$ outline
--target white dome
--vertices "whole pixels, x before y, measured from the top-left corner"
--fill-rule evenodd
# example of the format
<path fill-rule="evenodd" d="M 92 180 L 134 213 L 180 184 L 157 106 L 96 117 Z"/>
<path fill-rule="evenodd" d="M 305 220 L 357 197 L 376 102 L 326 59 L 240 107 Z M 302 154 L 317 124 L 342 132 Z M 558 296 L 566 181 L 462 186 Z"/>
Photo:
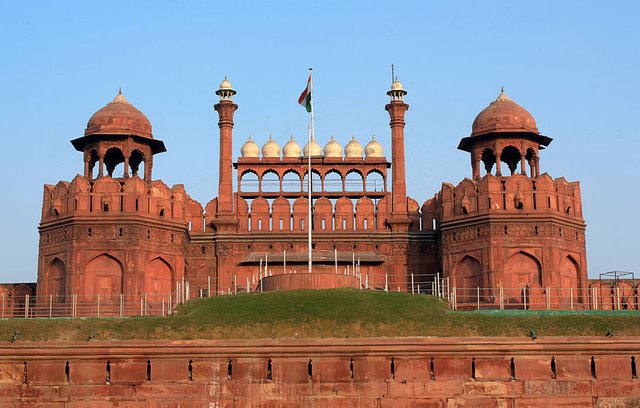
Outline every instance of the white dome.
<path fill-rule="evenodd" d="M 361 144 L 355 139 L 355 136 L 352 136 L 352 138 L 350 142 L 346 145 L 344 150 L 345 152 L 345 157 L 350 158 L 362 158 L 363 149 Z"/>
<path fill-rule="evenodd" d="M 280 157 L 280 148 L 278 144 L 273 140 L 271 136 L 270 136 L 268 141 L 263 145 L 262 150 L 262 156 L 266 158 Z"/>
<path fill-rule="evenodd" d="M 242 157 L 251 157 L 255 158 L 259 157 L 260 149 L 258 145 L 253 141 L 251 137 L 248 139 L 241 148 L 241 153 Z"/>
<path fill-rule="evenodd" d="M 322 156 L 322 147 L 314 140 L 316 139 L 311 139 L 311 143 L 310 141 L 311 146 L 310 153 L 309 152 L 309 144 L 305 145 L 303 149 L 303 152 L 304 156 Z"/>
<path fill-rule="evenodd" d="M 366 145 L 365 149 L 365 153 L 366 157 L 383 157 L 384 152 L 383 149 L 382 145 L 375 139 L 375 135 L 373 135 L 371 141 Z"/>
<path fill-rule="evenodd" d="M 324 150 L 324 156 L 327 157 L 342 157 L 342 147 L 334 138 L 332 134 L 330 141 L 325 145 Z"/>
<path fill-rule="evenodd" d="M 301 149 L 300 145 L 299 145 L 294 139 L 292 135 L 291 138 L 285 145 L 282 150 L 283 150 L 283 157 L 287 158 L 296 157 L 300 157 Z"/>

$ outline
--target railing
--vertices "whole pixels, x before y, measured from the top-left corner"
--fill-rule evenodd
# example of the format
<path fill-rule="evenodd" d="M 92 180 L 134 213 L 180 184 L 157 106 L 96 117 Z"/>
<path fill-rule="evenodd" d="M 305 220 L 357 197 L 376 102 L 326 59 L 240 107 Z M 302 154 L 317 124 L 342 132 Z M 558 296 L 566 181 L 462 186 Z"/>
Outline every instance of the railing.
<path fill-rule="evenodd" d="M 352 276 L 358 280 L 360 290 L 373 290 L 387 292 L 402 292 L 417 295 L 431 295 L 446 299 L 452 310 L 640 310 L 640 300 L 637 291 L 614 286 L 583 288 L 524 287 L 520 288 L 462 288 L 451 286 L 448 278 L 443 278 L 438 274 L 411 274 L 406 277 L 398 277 L 388 274 L 362 272 L 358 264 L 334 267 L 334 273 Z M 193 298 L 234 295 L 263 291 L 261 279 L 279 274 L 307 274 L 306 269 L 299 271 L 293 268 L 275 273 L 265 265 L 260 267 L 258 272 L 249 277 L 234 275 L 228 281 L 216 282 L 212 277 L 179 281 L 175 282 L 175 291 L 165 295 L 151 294 L 143 295 L 81 296 L 77 294 L 66 296 L 11 296 L 0 293 L 0 318 L 49 318 L 163 316 L 174 314 L 178 305 Z"/>
<path fill-rule="evenodd" d="M 618 286 L 607 287 L 575 288 L 530 287 L 526 286 L 521 288 L 484 288 L 480 287 L 472 288 L 460 288 L 452 287 L 449 296 L 451 308 L 455 310 L 507 310 L 511 309 L 528 310 L 639 310 L 638 294 L 633 291 L 627 291 Z"/>

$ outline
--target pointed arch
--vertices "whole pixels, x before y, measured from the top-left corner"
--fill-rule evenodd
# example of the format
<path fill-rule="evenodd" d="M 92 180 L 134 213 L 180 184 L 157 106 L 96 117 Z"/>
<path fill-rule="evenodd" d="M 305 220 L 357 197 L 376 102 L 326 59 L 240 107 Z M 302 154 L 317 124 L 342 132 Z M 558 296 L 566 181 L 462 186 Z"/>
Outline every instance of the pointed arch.
<path fill-rule="evenodd" d="M 174 280 L 174 269 L 169 262 L 162 257 L 159 256 L 152 259 L 145 265 L 144 282 L 144 293 L 148 295 L 166 295 L 172 291 L 172 284 Z"/>
<path fill-rule="evenodd" d="M 575 288 L 579 288 L 580 276 L 580 268 L 578 263 L 573 256 L 567 254 L 561 261 L 559 267 L 559 277 L 560 281 L 558 286 L 563 289 L 567 289 L 571 287 Z"/>
<path fill-rule="evenodd" d="M 505 288 L 520 289 L 526 286 L 542 285 L 542 269 L 541 264 L 535 256 L 524 251 L 519 251 L 509 257 L 505 263 L 503 268 Z"/>
<path fill-rule="evenodd" d="M 470 255 L 465 255 L 457 264 L 453 270 L 452 276 L 456 286 L 461 289 L 461 293 L 467 295 L 471 294 L 471 290 L 482 286 L 482 276 L 483 270 L 480 261 L 476 258 Z"/>
<path fill-rule="evenodd" d="M 121 261 L 114 256 L 107 253 L 102 253 L 88 262 L 85 269 L 84 284 L 84 299 L 94 301 L 96 297 L 99 293 L 102 299 L 109 299 L 122 293 L 123 285 L 123 265 Z"/>
<path fill-rule="evenodd" d="M 49 295 L 53 296 L 53 301 L 58 303 L 60 302 L 64 302 L 64 298 L 66 293 L 66 264 L 59 258 L 54 256 L 54 259 L 49 263 L 46 274 L 46 286 L 45 293 Z"/>

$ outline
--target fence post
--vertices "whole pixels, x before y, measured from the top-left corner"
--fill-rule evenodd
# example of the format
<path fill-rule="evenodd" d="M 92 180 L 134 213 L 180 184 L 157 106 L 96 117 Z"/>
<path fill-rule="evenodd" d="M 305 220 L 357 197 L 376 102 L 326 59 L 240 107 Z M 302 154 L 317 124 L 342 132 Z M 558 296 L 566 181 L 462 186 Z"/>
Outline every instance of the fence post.
<path fill-rule="evenodd" d="M 172 313 L 172 293 L 169 293 L 168 303 L 167 307 L 168 311 L 168 314 L 171 315 Z"/>
<path fill-rule="evenodd" d="M 140 316 L 143 316 L 143 298 L 140 298 Z"/>
<path fill-rule="evenodd" d="M 570 310 L 574 310 L 573 292 L 573 287 L 570 287 Z"/>
<path fill-rule="evenodd" d="M 452 296 L 453 310 L 457 310 L 457 291 L 455 285 L 453 288 Z"/>
<path fill-rule="evenodd" d="M 525 286 L 523 290 L 523 295 L 524 293 L 523 300 L 523 310 L 527 310 L 527 287 Z"/>
<path fill-rule="evenodd" d="M 365 289 L 369 290 L 369 275 L 367 272 L 367 275 L 365 277 Z M 3 301 L 3 308 L 4 306 L 4 299 Z"/>
<path fill-rule="evenodd" d="M 499 300 L 500 310 L 504 310 L 504 288 L 501 286 L 499 289 Z"/>
<path fill-rule="evenodd" d="M 250 285 L 248 277 L 246 279 L 246 289 L 247 293 L 250 293 L 251 291 Z"/>
<path fill-rule="evenodd" d="M 162 299 L 162 315 L 164 318 L 165 314 L 165 301 L 166 300 Z"/>
<path fill-rule="evenodd" d="M 29 296 L 27 293 L 25 296 L 25 313 L 24 317 L 27 318 L 28 318 L 29 308 Z"/>
<path fill-rule="evenodd" d="M 206 297 L 210 298 L 211 288 L 211 277 L 209 274 L 207 277 L 207 292 L 208 296 Z"/>
<path fill-rule="evenodd" d="M 550 310 L 550 289 L 548 286 L 546 289 L 546 309 L 549 310 Z"/>
<path fill-rule="evenodd" d="M 144 315 L 146 316 L 148 313 L 148 307 L 147 294 L 145 294 L 144 297 Z"/>
<path fill-rule="evenodd" d="M 234 274 L 234 295 L 237 295 L 237 276 L 238 275 Z"/>
<path fill-rule="evenodd" d="M 123 317 L 124 311 L 124 296 L 122 292 L 120 295 L 120 317 Z"/>
<path fill-rule="evenodd" d="M 414 284 L 414 275 L 415 274 L 411 273 L 411 283 L 412 295 L 416 294 L 415 293 Z"/>
<path fill-rule="evenodd" d="M 480 289 L 481 288 L 477 287 L 477 310 L 480 310 Z"/>
<path fill-rule="evenodd" d="M 99 319 L 100 315 L 100 294 L 98 294 L 97 297 L 97 316 Z"/>
<path fill-rule="evenodd" d="M 384 288 L 385 292 L 388 292 L 388 276 L 386 272 L 385 275 L 385 286 Z"/>
<path fill-rule="evenodd" d="M 616 300 L 617 310 L 621 310 L 621 304 L 620 287 L 618 286 L 616 286 Z"/>
<path fill-rule="evenodd" d="M 359 283 L 359 290 L 362 290 L 362 277 L 360 273 L 358 273 Z"/>
<path fill-rule="evenodd" d="M 1 295 L 2 299 L 2 318 L 5 318 L 5 295 L 3 294 Z"/>

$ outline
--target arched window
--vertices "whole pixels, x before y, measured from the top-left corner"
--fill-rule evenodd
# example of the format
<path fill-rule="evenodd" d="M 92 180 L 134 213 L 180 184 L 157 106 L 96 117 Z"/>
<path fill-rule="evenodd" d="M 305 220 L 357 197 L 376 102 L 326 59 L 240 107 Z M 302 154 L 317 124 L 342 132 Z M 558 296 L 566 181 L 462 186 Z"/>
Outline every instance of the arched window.
<path fill-rule="evenodd" d="M 376 171 L 372 171 L 367 174 L 366 181 L 366 192 L 380 192 L 385 191 L 385 181 L 383 176 L 380 172 Z"/>
<path fill-rule="evenodd" d="M 324 185 L 324 190 L 327 192 L 342 192 L 342 175 L 336 170 L 331 170 L 325 174 Z"/>
<path fill-rule="evenodd" d="M 242 174 L 240 184 L 239 191 L 244 192 L 258 192 L 258 175 L 252 171 L 248 171 Z"/>
<path fill-rule="evenodd" d="M 129 159 L 129 164 L 132 176 L 138 176 L 144 178 L 144 173 L 145 159 L 144 155 L 141 151 L 136 149 L 137 150 L 133 150 Z"/>
<path fill-rule="evenodd" d="M 313 174 L 312 179 L 312 191 L 318 192 L 322 191 L 322 181 L 320 173 L 315 170 L 312 170 Z M 308 191 L 308 172 L 306 172 L 304 176 L 303 183 L 303 191 L 306 192 Z"/>
<path fill-rule="evenodd" d="M 352 192 L 360 192 L 364 191 L 364 180 L 362 175 L 359 171 L 355 170 L 350 170 L 347 174 L 345 178 L 345 191 Z"/>
<path fill-rule="evenodd" d="M 119 148 L 113 147 L 107 151 L 105 155 L 104 162 L 106 167 L 107 173 L 110 177 L 119 178 L 123 177 L 126 170 L 124 167 L 124 154 Z"/>
<path fill-rule="evenodd" d="M 280 178 L 276 172 L 269 170 L 264 173 L 261 178 L 261 192 L 280 192 Z"/>
<path fill-rule="evenodd" d="M 521 160 L 521 156 L 519 150 L 515 147 L 510 145 L 504 148 L 501 153 L 500 158 L 501 162 L 506 163 L 510 171 L 511 175 L 516 174 L 517 167 Z"/>
<path fill-rule="evenodd" d="M 492 149 L 487 148 L 483 150 L 481 158 L 482 162 L 483 162 L 486 173 L 487 174 L 491 174 L 492 172 L 493 167 L 496 162 L 496 157 Z"/>
<path fill-rule="evenodd" d="M 283 176 L 282 183 L 282 192 L 297 192 L 301 191 L 301 182 L 300 175 L 296 172 L 292 170 L 288 170 Z"/>

